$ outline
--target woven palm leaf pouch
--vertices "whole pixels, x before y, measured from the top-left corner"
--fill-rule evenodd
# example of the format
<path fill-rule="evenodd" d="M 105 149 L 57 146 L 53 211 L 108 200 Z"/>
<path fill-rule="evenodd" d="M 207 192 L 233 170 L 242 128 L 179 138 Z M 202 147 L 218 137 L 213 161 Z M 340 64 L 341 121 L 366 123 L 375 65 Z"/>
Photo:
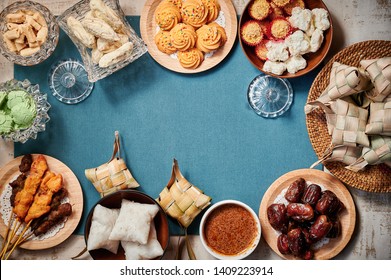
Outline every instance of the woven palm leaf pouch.
<path fill-rule="evenodd" d="M 112 156 L 109 161 L 95 168 L 85 169 L 85 175 L 90 182 L 91 182 L 102 197 L 119 190 L 130 188 L 135 188 L 139 187 L 139 183 L 135 179 L 128 168 L 124 160 L 120 155 L 120 139 L 119 132 L 116 130 Z"/>
<path fill-rule="evenodd" d="M 196 259 L 187 236 L 187 229 L 196 217 L 204 209 L 211 203 L 211 197 L 205 195 L 203 191 L 198 188 L 188 181 L 182 174 L 179 168 L 178 162 L 174 158 L 171 177 L 166 187 L 160 192 L 159 196 L 156 200 L 168 215 L 177 221 L 183 230 L 184 230 L 186 246 L 188 253 L 190 259 Z M 177 258 L 180 258 L 180 251 L 178 246 Z"/>

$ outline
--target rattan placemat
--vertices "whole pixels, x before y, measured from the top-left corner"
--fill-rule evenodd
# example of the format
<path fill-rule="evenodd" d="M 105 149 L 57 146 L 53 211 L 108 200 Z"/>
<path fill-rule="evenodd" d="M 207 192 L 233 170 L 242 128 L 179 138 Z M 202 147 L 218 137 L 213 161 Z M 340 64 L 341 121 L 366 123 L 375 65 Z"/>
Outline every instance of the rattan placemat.
<path fill-rule="evenodd" d="M 354 44 L 342 50 L 331 59 L 320 72 L 315 79 L 310 89 L 307 102 L 313 101 L 317 99 L 329 83 L 329 77 L 333 62 L 337 61 L 344 64 L 359 67 L 359 62 L 364 59 L 373 59 L 387 56 L 391 56 L 391 41 L 370 40 Z M 363 171 L 358 172 L 358 173 L 345 169 L 343 163 L 332 162 L 325 163 L 325 167 L 334 175 L 346 184 L 361 190 L 372 192 L 391 192 L 391 168 L 383 164 L 368 167 Z M 327 124 L 324 112 L 320 109 L 317 109 L 306 115 L 306 123 L 311 143 L 318 158 L 321 158 L 327 148 L 330 146 L 331 138 L 327 130 Z"/>

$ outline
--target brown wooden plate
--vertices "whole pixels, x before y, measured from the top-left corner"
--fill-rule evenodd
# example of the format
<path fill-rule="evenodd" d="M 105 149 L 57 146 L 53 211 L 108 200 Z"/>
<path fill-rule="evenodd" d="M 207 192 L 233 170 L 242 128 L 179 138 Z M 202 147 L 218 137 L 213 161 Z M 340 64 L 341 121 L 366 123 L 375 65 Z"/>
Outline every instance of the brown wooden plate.
<path fill-rule="evenodd" d="M 259 213 L 262 229 L 262 236 L 275 253 L 285 259 L 297 259 L 292 255 L 284 255 L 280 253 L 277 247 L 277 239 L 280 233 L 272 228 L 267 217 L 267 207 L 272 204 L 284 189 L 288 188 L 291 183 L 300 177 L 312 183 L 315 183 L 335 193 L 338 198 L 342 201 L 346 208 L 339 214 L 342 230 L 342 232 L 339 237 L 331 239 L 319 249 L 315 250 L 314 259 L 324 260 L 331 259 L 337 255 L 343 250 L 350 240 L 355 227 L 356 215 L 355 204 L 348 190 L 337 178 L 330 174 L 316 169 L 301 169 L 292 171 L 282 176 L 272 183 L 264 195 L 260 206 Z"/>
<path fill-rule="evenodd" d="M 83 196 L 81 186 L 77 178 L 70 168 L 60 161 L 50 156 L 44 155 L 47 161 L 49 168 L 52 172 L 63 175 L 63 186 L 67 189 L 69 202 L 72 206 L 72 214 L 68 218 L 63 228 L 53 236 L 43 240 L 33 240 L 27 241 L 20 246 L 22 248 L 32 250 L 38 250 L 50 248 L 55 246 L 66 240 L 73 232 L 76 228 L 82 216 L 83 204 Z M 7 185 L 20 174 L 19 167 L 22 157 L 22 155 L 12 160 L 0 169 L 0 193 L 2 193 Z M 8 221 L 4 221 L 0 217 L 0 233 L 3 238 L 6 233 Z M 34 153 L 33 159 L 39 155 L 35 154 Z M 4 206 L 0 205 L 0 209 Z"/>
<path fill-rule="evenodd" d="M 227 42 L 215 52 L 212 56 L 205 59 L 197 69 L 188 69 L 184 68 L 180 65 L 178 60 L 166 54 L 159 51 L 154 41 L 155 34 L 157 33 L 157 26 L 154 17 L 154 13 L 161 0 L 147 0 L 142 11 L 140 19 L 140 30 L 142 38 L 147 45 L 150 54 L 155 61 L 164 67 L 170 70 L 181 73 L 199 73 L 210 69 L 219 64 L 228 54 L 231 50 L 236 39 L 237 31 L 237 17 L 235 9 L 231 1 L 227 0 L 218 0 L 225 17 L 225 29 L 227 36 Z"/>
<path fill-rule="evenodd" d="M 306 9 L 323 8 L 327 10 L 329 14 L 330 28 L 324 31 L 324 40 L 320 48 L 317 52 L 313 53 L 309 53 L 302 56 L 307 60 L 307 67 L 299 71 L 294 74 L 291 74 L 286 71 L 281 75 L 276 75 L 272 73 L 266 72 L 262 70 L 263 68 L 264 62 L 256 56 L 254 48 L 246 45 L 242 42 L 240 35 L 240 30 L 239 33 L 239 38 L 241 47 L 248 60 L 258 69 L 266 74 L 277 77 L 284 78 L 293 78 L 301 76 L 306 74 L 318 66 L 323 60 L 326 56 L 330 48 L 332 40 L 333 34 L 333 26 L 331 17 L 329 12 L 326 6 L 322 1 L 318 0 L 304 0 Z M 248 7 L 252 0 L 246 5 L 240 18 L 239 25 L 239 31 L 242 26 L 246 22 L 251 19 L 248 12 Z"/>

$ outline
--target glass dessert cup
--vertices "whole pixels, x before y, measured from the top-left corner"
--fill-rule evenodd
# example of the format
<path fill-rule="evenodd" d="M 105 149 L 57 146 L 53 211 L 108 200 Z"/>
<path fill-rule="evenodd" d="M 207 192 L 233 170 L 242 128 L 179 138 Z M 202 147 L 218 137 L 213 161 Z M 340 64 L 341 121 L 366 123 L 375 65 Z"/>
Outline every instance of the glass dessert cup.
<path fill-rule="evenodd" d="M 3 91 L 7 92 L 15 90 L 21 90 L 26 92 L 33 100 L 35 104 L 36 115 L 31 125 L 28 127 L 21 129 L 16 129 L 8 133 L 0 134 L 0 137 L 7 141 L 19 142 L 24 143 L 29 139 L 36 139 L 38 132 L 43 132 L 46 128 L 46 124 L 50 119 L 48 112 L 51 107 L 47 100 L 47 95 L 41 92 L 40 93 L 39 85 L 35 84 L 31 84 L 30 80 L 19 81 L 14 79 L 8 81 L 4 83 L 0 83 L 0 91 Z"/>
<path fill-rule="evenodd" d="M 53 65 L 50 71 L 49 75 L 49 79 L 48 83 L 54 97 L 55 97 L 61 102 L 68 104 L 76 104 L 86 99 L 90 94 L 93 88 L 93 84 L 88 79 L 88 75 L 82 63 L 76 60 L 70 59 L 62 60 Z"/>
<path fill-rule="evenodd" d="M 291 86 L 288 80 L 267 75 L 263 74 L 260 74 L 253 79 L 248 88 L 247 95 L 248 100 L 249 104 L 254 111 L 259 115 L 265 118 L 274 118 L 278 117 L 282 115 L 288 111 L 293 101 L 293 91 Z"/>

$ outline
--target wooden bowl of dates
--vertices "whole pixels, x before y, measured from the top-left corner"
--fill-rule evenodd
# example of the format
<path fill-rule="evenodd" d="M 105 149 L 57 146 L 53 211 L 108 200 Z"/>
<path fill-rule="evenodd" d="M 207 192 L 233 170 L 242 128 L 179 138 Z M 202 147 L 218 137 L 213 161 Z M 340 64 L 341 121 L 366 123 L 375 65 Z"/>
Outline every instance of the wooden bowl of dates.
<path fill-rule="evenodd" d="M 265 193 L 260 206 L 259 215 L 262 227 L 262 236 L 275 253 L 285 259 L 314 259 L 325 260 L 334 258 L 343 250 L 350 240 L 355 227 L 356 213 L 354 202 L 349 192 L 342 182 L 332 175 L 323 171 L 312 169 L 299 169 L 288 173 L 275 180 Z"/>

